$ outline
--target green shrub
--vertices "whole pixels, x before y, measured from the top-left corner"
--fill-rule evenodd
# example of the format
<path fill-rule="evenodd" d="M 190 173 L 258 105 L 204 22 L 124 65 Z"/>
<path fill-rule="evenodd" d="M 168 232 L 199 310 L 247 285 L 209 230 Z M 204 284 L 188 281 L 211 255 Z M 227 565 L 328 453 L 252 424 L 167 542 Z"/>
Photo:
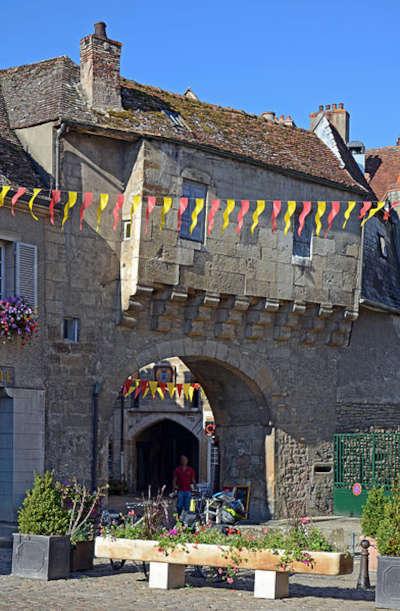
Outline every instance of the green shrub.
<path fill-rule="evenodd" d="M 55 481 L 52 472 L 47 471 L 43 475 L 37 474 L 35 477 L 32 489 L 28 491 L 20 509 L 18 515 L 18 524 L 19 532 L 25 534 L 48 535 L 66 535 L 69 524 L 69 513 L 64 507 L 60 488 Z"/>
<path fill-rule="evenodd" d="M 383 518 L 377 531 L 377 540 L 378 550 L 380 554 L 388 556 L 395 556 L 400 557 L 400 488 L 396 487 L 392 492 L 392 493 L 385 505 Z"/>
<path fill-rule="evenodd" d="M 385 492 L 383 487 L 379 488 L 373 488 L 368 493 L 367 500 L 362 510 L 361 523 L 362 531 L 364 535 L 375 538 L 379 527 L 383 519 L 386 504 L 388 497 L 385 496 Z"/>

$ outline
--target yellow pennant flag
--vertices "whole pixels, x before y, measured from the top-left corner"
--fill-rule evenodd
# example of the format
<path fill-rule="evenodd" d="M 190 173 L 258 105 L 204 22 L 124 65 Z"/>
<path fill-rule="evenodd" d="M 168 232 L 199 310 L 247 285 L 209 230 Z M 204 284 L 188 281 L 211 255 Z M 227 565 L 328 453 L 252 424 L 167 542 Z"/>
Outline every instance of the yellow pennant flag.
<path fill-rule="evenodd" d="M 262 213 L 264 212 L 265 208 L 265 200 L 257 200 L 256 207 L 252 217 L 253 223 L 251 227 L 251 233 L 253 234 L 259 222 L 259 218 Z"/>
<path fill-rule="evenodd" d="M 364 226 L 367 221 L 371 218 L 380 210 L 385 206 L 385 201 L 378 201 L 375 207 L 370 209 L 368 216 L 369 217 L 364 218 L 361 223 L 361 226 Z"/>
<path fill-rule="evenodd" d="M 316 235 L 319 236 L 322 226 L 321 220 L 326 210 L 326 201 L 318 201 L 317 204 L 317 211 L 315 215 L 315 217 Z"/>
<path fill-rule="evenodd" d="M 204 206 L 204 199 L 196 198 L 195 203 L 196 201 L 195 207 L 191 215 L 192 221 L 190 228 L 190 234 L 192 234 L 197 224 L 199 213 L 203 210 Z"/>
<path fill-rule="evenodd" d="M 189 383 L 184 383 L 183 386 L 184 395 L 187 400 L 189 399 L 189 393 L 191 386 L 191 384 Z"/>
<path fill-rule="evenodd" d="M 174 383 L 169 382 L 168 384 L 167 382 L 167 386 L 170 398 L 172 399 L 174 397 L 175 391 L 175 387 Z"/>
<path fill-rule="evenodd" d="M 223 213 L 223 220 L 222 233 L 225 231 L 229 224 L 229 219 L 230 215 L 234 209 L 235 207 L 235 200 L 231 199 L 227 199 L 229 200 L 226 200 L 226 205 L 225 209 Z"/>
<path fill-rule="evenodd" d="M 284 232 L 285 236 L 288 232 L 290 228 L 291 222 L 291 218 L 293 215 L 296 209 L 296 201 L 288 201 L 287 204 L 287 210 L 284 217 L 285 225 Z"/>
<path fill-rule="evenodd" d="M 157 387 L 157 392 L 162 400 L 164 400 L 165 397 L 163 391 L 160 387 Z"/>
<path fill-rule="evenodd" d="M 29 198 L 28 206 L 30 210 L 31 215 L 35 221 L 38 221 L 40 219 L 34 214 L 33 209 L 33 207 L 34 201 L 42 189 L 40 188 L 34 188 L 33 191 L 33 193 L 30 199 Z"/>
<path fill-rule="evenodd" d="M 78 196 L 77 192 L 73 191 L 69 191 L 68 194 L 68 199 L 64 207 L 63 218 L 62 223 L 62 227 L 64 226 L 65 222 L 69 219 L 69 215 L 70 211 L 75 205 L 77 201 L 77 196 Z"/>
<path fill-rule="evenodd" d="M 142 396 L 144 399 L 147 395 L 149 391 L 149 383 L 147 383 L 146 387 L 144 391 L 143 393 L 142 391 Z"/>
<path fill-rule="evenodd" d="M 190 400 L 191 401 L 193 401 L 194 391 L 195 390 L 193 386 L 191 384 L 188 392 Z"/>
<path fill-rule="evenodd" d="M 11 187 L 7 185 L 4 185 L 1 190 L 0 193 L 0 206 L 1 208 L 4 204 L 5 198 L 7 194 Z"/>
<path fill-rule="evenodd" d="M 109 194 L 107 193 L 100 193 L 98 209 L 97 210 L 97 222 L 96 231 L 98 231 L 100 227 L 102 215 L 108 204 L 109 200 Z"/>
<path fill-rule="evenodd" d="M 156 391 L 158 386 L 158 382 L 156 381 L 149 381 L 148 387 L 149 386 L 152 397 L 155 398 Z"/>
<path fill-rule="evenodd" d="M 126 397 L 133 393 L 136 389 L 139 383 L 139 382 L 136 378 L 132 383 L 128 391 L 125 395 L 125 397 Z"/>
<path fill-rule="evenodd" d="M 344 214 L 345 221 L 344 222 L 342 226 L 343 229 L 345 229 L 347 223 L 350 217 L 350 216 L 356 205 L 356 201 L 348 201 L 347 209 L 346 210 Z"/>
<path fill-rule="evenodd" d="M 172 206 L 173 200 L 171 197 L 164 197 L 163 201 L 163 205 L 161 213 L 160 229 L 163 229 L 165 225 L 166 216 L 170 210 Z"/>
<path fill-rule="evenodd" d="M 134 195 L 132 199 L 130 211 L 130 216 L 131 224 L 133 221 L 133 217 L 135 214 L 138 208 L 141 203 L 141 196 L 139 195 Z"/>

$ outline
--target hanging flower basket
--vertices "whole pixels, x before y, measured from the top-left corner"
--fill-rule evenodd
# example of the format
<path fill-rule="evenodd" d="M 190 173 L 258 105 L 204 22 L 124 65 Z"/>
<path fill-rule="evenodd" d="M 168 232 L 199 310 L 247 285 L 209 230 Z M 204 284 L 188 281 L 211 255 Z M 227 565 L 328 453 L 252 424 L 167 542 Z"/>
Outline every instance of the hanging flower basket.
<path fill-rule="evenodd" d="M 0 301 L 0 339 L 4 344 L 8 341 L 15 341 L 20 338 L 23 345 L 32 339 L 38 328 L 38 323 L 31 307 L 22 297 L 10 297 Z"/>

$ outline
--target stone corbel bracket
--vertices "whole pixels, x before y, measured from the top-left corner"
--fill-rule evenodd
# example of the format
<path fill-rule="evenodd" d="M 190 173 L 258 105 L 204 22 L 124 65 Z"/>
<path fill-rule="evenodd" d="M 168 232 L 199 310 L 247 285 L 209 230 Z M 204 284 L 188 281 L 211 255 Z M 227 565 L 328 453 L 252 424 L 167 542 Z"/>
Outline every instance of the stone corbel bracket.
<path fill-rule="evenodd" d="M 143 315 L 150 306 L 154 288 L 149 286 L 138 285 L 136 293 L 130 297 L 127 310 L 122 313 L 120 324 L 128 328 L 135 328 Z"/>
<path fill-rule="evenodd" d="M 190 336 L 206 336 L 209 332 L 210 326 L 213 327 L 215 320 L 215 312 L 220 302 L 220 295 L 217 293 L 204 292 L 206 293 L 196 293 L 188 299 L 184 315 L 184 332 Z"/>

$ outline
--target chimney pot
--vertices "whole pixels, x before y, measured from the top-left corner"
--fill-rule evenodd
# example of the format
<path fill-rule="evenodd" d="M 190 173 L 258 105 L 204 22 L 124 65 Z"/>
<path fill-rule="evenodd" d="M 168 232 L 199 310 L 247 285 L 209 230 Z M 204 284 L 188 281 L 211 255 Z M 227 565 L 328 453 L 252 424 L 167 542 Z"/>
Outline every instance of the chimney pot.
<path fill-rule="evenodd" d="M 344 109 L 344 103 L 339 103 L 339 109 Z"/>
<path fill-rule="evenodd" d="M 275 122 L 275 112 L 271 111 L 268 111 L 261 113 L 261 117 L 266 120 L 271 122 Z"/>
<path fill-rule="evenodd" d="M 400 137 L 398 137 L 396 143 L 397 146 L 400 146 Z"/>
<path fill-rule="evenodd" d="M 332 105 L 332 109 L 335 110 L 337 109 L 337 104 L 335 103 L 333 104 Z"/>
<path fill-rule="evenodd" d="M 104 22 L 96 22 L 94 25 L 94 34 L 97 38 L 101 38 L 102 39 L 107 40 L 106 27 L 106 23 Z"/>
<path fill-rule="evenodd" d="M 319 111 L 323 111 L 324 110 L 324 106 L 323 105 L 319 105 Z"/>
<path fill-rule="evenodd" d="M 325 107 L 325 110 L 330 110 L 331 109 L 331 105 L 329 104 L 328 103 Z"/>

